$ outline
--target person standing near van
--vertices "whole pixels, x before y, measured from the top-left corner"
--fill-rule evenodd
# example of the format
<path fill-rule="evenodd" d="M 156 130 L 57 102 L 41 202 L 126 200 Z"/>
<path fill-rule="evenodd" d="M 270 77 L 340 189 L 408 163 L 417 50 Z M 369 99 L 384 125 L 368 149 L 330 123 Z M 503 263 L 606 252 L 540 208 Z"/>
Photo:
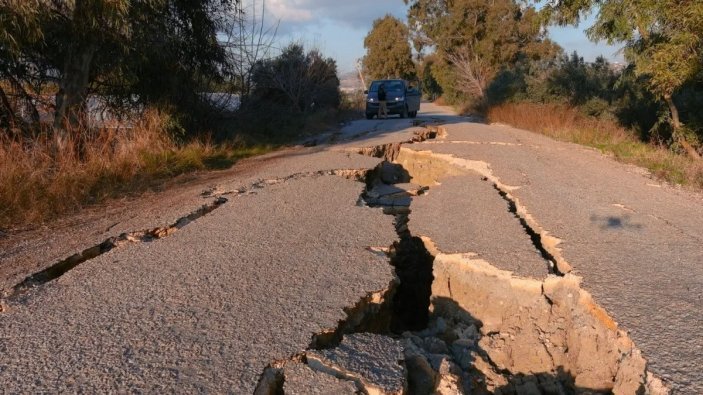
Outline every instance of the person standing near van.
<path fill-rule="evenodd" d="M 379 103 L 378 118 L 381 119 L 383 114 L 383 119 L 387 118 L 387 97 L 385 88 L 385 84 L 381 83 L 378 89 L 378 97 Z"/>

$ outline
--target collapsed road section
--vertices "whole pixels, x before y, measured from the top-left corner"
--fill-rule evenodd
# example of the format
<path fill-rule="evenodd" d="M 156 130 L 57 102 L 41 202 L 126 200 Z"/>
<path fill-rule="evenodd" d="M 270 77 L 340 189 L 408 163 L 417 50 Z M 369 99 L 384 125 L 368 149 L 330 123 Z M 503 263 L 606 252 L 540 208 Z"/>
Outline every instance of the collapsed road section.
<path fill-rule="evenodd" d="M 397 143 L 358 149 L 360 154 L 383 158 L 384 162 L 368 173 L 359 202 L 393 216 L 399 240 L 385 250 L 398 278 L 388 289 L 360 302 L 336 328 L 314 336 L 310 348 L 289 359 L 273 363 L 262 377 L 258 393 L 304 393 L 312 388 L 344 393 L 391 394 L 457 394 L 461 393 L 536 394 L 608 393 L 623 394 L 664 394 L 670 392 L 662 382 L 647 370 L 647 362 L 630 338 L 580 284 L 580 278 L 570 273 L 570 268 L 557 247 L 559 240 L 540 227 L 538 223 L 491 171 L 488 164 L 410 150 Z M 523 277 L 496 267 L 474 252 L 444 254 L 430 238 L 413 236 L 411 232 L 411 202 L 433 192 L 445 178 L 468 174 L 478 175 L 495 188 L 495 198 L 507 201 L 506 215 L 511 215 L 524 228 L 524 236 L 550 265 L 551 273 L 542 279 Z"/>

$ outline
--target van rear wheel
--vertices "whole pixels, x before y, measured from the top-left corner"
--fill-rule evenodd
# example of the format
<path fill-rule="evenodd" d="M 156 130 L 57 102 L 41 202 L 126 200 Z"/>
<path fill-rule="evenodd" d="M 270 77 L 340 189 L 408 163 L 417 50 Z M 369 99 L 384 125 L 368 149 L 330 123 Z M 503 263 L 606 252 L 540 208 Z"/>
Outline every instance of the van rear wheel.
<path fill-rule="evenodd" d="M 401 118 L 408 118 L 408 109 L 406 105 L 403 109 L 402 113 L 400 115 Z"/>

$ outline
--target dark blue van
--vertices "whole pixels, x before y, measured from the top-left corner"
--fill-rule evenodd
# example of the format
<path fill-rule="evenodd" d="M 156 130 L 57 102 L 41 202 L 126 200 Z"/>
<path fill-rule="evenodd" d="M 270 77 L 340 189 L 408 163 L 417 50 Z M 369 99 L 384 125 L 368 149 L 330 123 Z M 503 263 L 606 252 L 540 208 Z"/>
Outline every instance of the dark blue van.
<path fill-rule="evenodd" d="M 372 82 L 368 90 L 366 100 L 366 118 L 371 119 L 378 114 L 379 107 L 378 96 L 378 90 L 381 84 L 383 84 L 386 92 L 388 114 L 398 114 L 401 118 L 416 117 L 420 107 L 421 95 L 419 90 L 409 85 L 406 81 L 399 79 L 390 79 L 386 80 L 376 80 Z"/>

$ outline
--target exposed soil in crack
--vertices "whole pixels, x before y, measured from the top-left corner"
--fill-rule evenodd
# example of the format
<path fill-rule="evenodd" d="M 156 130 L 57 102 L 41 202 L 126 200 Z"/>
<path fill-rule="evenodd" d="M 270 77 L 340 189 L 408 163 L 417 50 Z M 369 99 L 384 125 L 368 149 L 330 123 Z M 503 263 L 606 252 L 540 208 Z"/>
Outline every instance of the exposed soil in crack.
<path fill-rule="evenodd" d="M 468 171 L 476 173 L 483 177 L 484 181 L 491 183 L 501 198 L 507 202 L 510 210 L 517 218 L 537 249 L 547 261 L 552 263 L 550 269 L 554 274 L 563 275 L 572 271 L 572 267 L 563 256 L 559 247 L 561 240 L 553 236 L 539 224 L 537 220 L 531 215 L 527 209 L 512 192 L 520 187 L 505 185 L 493 172 L 489 164 L 485 162 L 460 158 L 447 154 L 439 154 L 429 151 L 416 151 L 406 148 L 401 148 L 396 160 L 409 170 L 414 179 L 421 179 L 429 175 L 436 179 L 447 176 L 464 174 Z"/>
<path fill-rule="evenodd" d="M 359 393 L 398 394 L 402 393 L 419 394 L 575 394 L 580 393 L 665 394 L 670 391 L 647 370 L 647 362 L 629 337 L 580 285 L 580 278 L 568 273 L 568 265 L 558 252 L 558 240 L 542 229 L 510 192 L 513 188 L 502 184 L 484 162 L 466 161 L 451 157 L 433 158 L 420 164 L 403 155 L 405 148 L 391 144 L 365 149 L 359 152 L 385 159 L 383 163 L 366 175 L 366 187 L 358 202 L 372 207 L 382 207 L 385 213 L 396 216 L 394 222 L 399 239 L 387 252 L 399 278 L 371 304 L 368 296 L 347 312 L 348 318 L 335 329 L 315 336 L 310 348 L 299 361 L 319 372 L 353 382 Z M 460 169 L 475 171 L 491 182 L 520 222 L 544 258 L 554 263 L 558 276 L 550 276 L 543 280 L 521 278 L 493 266 L 472 253 L 448 255 L 439 251 L 430 239 L 413 236 L 408 229 L 411 196 L 421 196 L 428 187 L 393 187 L 420 178 L 437 183 L 437 177 L 417 177 L 417 168 L 430 166 L 438 158 Z M 355 352 L 373 368 L 390 376 L 398 370 L 396 364 L 360 346 L 365 341 L 381 345 L 384 354 L 394 355 L 399 346 L 403 354 L 401 365 L 405 382 L 400 386 L 383 385 L 383 380 L 372 381 L 362 362 L 346 363 Z M 370 332 L 383 335 L 380 340 L 366 335 L 359 337 L 358 332 Z M 278 388 L 283 391 L 284 376 Z"/>
<path fill-rule="evenodd" d="M 520 278 L 497 268 L 473 254 L 442 254 L 426 239 L 429 249 L 436 253 L 432 299 L 435 314 L 443 321 L 434 332 L 446 342 L 455 362 L 467 371 L 474 387 L 478 392 L 523 393 L 638 393 L 656 394 L 667 393 L 668 389 L 647 370 L 647 362 L 630 338 L 580 285 L 580 278 L 574 275 L 551 276 L 543 280 Z M 447 322 L 475 327 L 463 341 L 459 332 L 452 333 L 445 330 Z M 471 366 L 461 358 L 470 358 Z"/>

